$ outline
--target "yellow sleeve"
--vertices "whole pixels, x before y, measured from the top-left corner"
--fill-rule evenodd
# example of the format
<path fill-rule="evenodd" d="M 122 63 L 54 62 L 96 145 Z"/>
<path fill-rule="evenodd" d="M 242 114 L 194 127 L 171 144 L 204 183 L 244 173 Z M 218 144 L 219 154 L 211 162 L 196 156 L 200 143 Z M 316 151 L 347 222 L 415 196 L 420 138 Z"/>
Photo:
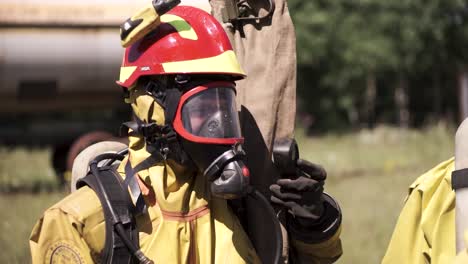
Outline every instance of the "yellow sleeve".
<path fill-rule="evenodd" d="M 418 178 L 410 187 L 410 193 L 402 210 L 399 217 L 385 255 L 382 261 L 383 264 L 392 263 L 452 263 L 455 253 L 455 216 L 454 212 L 455 204 L 455 194 L 451 188 L 451 173 L 454 168 L 453 158 L 441 163 Z"/>
<path fill-rule="evenodd" d="M 89 248 L 82 237 L 82 232 L 83 224 L 70 215 L 58 208 L 53 208 L 46 211 L 41 219 L 37 222 L 32 231 L 29 242 L 31 251 L 32 263 L 73 263 L 71 264 L 93 263 Z"/>
<path fill-rule="evenodd" d="M 327 240 L 322 242 L 313 244 L 309 243 L 305 243 L 298 240 L 292 240 L 293 245 L 295 250 L 295 254 L 293 263 L 304 263 L 319 264 L 332 263 L 336 261 L 342 254 L 342 247 L 340 238 L 341 230 L 341 225 L 334 235 Z"/>
<path fill-rule="evenodd" d="M 424 238 L 424 232 L 420 225 L 422 213 L 422 208 L 421 206 L 422 202 L 421 195 L 418 191 L 414 191 L 409 196 L 401 212 L 396 225 L 389 245 L 386 253 L 382 261 L 382 264 L 389 263 L 426 263 L 424 259 L 425 257 L 430 259 L 430 248 L 427 242 Z"/>

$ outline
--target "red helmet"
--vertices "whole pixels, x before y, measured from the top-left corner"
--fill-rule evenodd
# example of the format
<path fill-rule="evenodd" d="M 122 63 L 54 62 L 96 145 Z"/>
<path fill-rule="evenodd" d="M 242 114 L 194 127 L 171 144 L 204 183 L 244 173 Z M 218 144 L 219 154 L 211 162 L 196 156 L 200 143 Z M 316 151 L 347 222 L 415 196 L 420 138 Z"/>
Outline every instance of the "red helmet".
<path fill-rule="evenodd" d="M 198 8 L 187 6 L 178 6 L 160 17 L 161 23 L 156 29 L 134 44 L 125 49 L 118 84 L 127 88 L 131 88 L 141 76 L 150 75 L 181 74 L 219 74 L 230 75 L 239 79 L 245 78 L 245 74 L 240 66 L 227 36 L 222 26 L 213 16 Z"/>

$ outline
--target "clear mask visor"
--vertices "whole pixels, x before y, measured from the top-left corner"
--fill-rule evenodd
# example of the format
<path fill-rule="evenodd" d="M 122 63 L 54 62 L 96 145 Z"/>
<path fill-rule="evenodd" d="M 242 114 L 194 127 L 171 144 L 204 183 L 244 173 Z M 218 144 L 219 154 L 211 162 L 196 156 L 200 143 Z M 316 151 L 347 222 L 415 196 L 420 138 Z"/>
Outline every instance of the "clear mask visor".
<path fill-rule="evenodd" d="M 237 138 L 241 138 L 241 132 L 235 99 L 235 90 L 231 87 L 222 87 L 222 86 L 204 90 L 191 96 L 184 104 L 181 111 L 182 121 L 182 125 L 187 132 L 197 137 L 217 139 Z"/>

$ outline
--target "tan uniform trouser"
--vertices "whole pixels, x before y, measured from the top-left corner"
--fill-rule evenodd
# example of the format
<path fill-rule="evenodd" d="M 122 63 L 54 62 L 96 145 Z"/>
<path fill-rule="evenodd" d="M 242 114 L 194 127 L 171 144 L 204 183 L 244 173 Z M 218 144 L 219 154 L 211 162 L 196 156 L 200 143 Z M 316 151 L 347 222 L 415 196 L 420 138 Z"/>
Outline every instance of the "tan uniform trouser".
<path fill-rule="evenodd" d="M 237 57 L 241 66 L 247 75 L 246 79 L 237 82 L 237 93 L 238 103 L 241 108 L 241 122 L 245 139 L 245 148 L 250 158 L 247 163 L 252 173 L 252 184 L 257 188 L 266 192 L 268 187 L 278 176 L 272 165 L 270 151 L 275 138 L 293 137 L 296 108 L 296 40 L 294 28 L 285 0 L 275 0 L 275 9 L 271 17 L 261 20 L 245 22 L 234 25 L 227 23 L 223 24 L 232 44 Z M 264 16 L 269 8 L 268 0 L 246 1 L 252 11 L 252 15 Z M 210 0 L 213 15 L 222 22 L 226 6 L 226 0 Z M 287 259 L 288 250 L 287 233 L 283 231 L 283 257 Z M 252 234 L 259 237 L 258 243 L 264 243 L 263 234 Z M 260 221 L 261 217 L 251 216 L 253 222 Z"/>

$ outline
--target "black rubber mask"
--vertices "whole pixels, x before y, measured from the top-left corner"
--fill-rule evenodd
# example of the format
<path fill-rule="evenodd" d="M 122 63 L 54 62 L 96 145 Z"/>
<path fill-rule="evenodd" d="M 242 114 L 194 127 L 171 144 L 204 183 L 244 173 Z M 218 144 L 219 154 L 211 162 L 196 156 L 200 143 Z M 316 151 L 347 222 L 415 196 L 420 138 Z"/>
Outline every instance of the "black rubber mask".
<path fill-rule="evenodd" d="M 236 105 L 234 84 L 230 82 L 216 82 L 196 87 L 182 95 L 174 122 L 174 128 L 181 137 L 183 148 L 191 158 L 209 182 L 211 192 L 214 196 L 229 199 L 239 198 L 247 193 L 249 182 L 249 171 L 244 163 L 245 153 L 242 149 L 243 140 L 241 133 Z"/>

